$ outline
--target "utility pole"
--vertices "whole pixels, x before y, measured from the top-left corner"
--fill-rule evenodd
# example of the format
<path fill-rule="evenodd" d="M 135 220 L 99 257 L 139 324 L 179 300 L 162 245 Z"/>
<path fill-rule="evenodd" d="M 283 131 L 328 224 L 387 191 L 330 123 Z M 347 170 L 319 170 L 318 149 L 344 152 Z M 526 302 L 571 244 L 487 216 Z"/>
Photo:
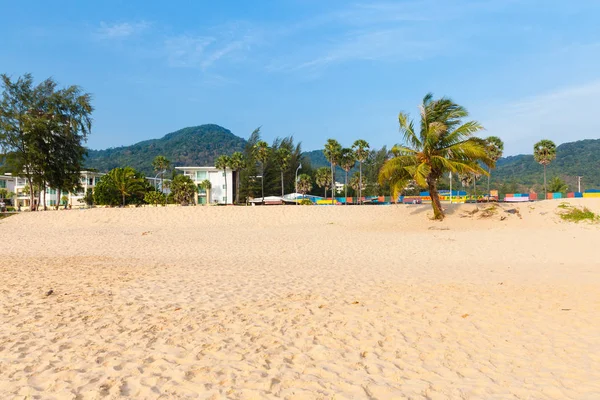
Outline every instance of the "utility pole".
<path fill-rule="evenodd" d="M 581 193 L 581 180 L 582 176 L 577 176 L 578 180 L 578 192 Z"/>

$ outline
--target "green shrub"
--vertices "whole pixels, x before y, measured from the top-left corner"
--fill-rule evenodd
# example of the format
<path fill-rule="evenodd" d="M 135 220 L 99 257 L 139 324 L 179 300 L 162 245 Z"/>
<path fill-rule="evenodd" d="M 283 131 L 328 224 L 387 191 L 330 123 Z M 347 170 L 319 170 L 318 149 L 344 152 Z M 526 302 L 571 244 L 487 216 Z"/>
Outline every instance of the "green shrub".
<path fill-rule="evenodd" d="M 563 220 L 573 222 L 587 221 L 592 222 L 596 222 L 600 221 L 600 216 L 594 213 L 586 207 L 580 208 L 569 206 L 565 206 L 565 202 L 558 206 L 566 211 L 560 213 L 560 216 Z"/>
<path fill-rule="evenodd" d="M 313 202 L 309 199 L 301 199 L 298 203 L 298 204 L 303 205 L 313 205 Z"/>

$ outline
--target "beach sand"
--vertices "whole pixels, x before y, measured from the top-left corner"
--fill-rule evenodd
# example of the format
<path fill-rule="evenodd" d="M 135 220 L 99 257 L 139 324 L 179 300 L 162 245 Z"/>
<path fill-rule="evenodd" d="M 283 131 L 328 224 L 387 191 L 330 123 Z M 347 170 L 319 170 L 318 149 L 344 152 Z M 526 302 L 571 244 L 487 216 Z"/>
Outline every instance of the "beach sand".
<path fill-rule="evenodd" d="M 470 215 L 475 205 L 449 206 L 445 222 L 429 221 L 430 206 L 362 206 L 186 207 L 72 210 L 21 214 L 0 221 L 0 399 L 38 399 L 187 398 L 218 399 L 600 399 L 600 225 L 565 223 L 555 214 L 560 201 L 501 206 L 490 218 L 480 218 L 484 211 Z M 574 199 L 572 203 L 585 204 L 600 213 L 600 199 Z M 520 215 L 506 213 L 504 209 L 517 207 Z"/>

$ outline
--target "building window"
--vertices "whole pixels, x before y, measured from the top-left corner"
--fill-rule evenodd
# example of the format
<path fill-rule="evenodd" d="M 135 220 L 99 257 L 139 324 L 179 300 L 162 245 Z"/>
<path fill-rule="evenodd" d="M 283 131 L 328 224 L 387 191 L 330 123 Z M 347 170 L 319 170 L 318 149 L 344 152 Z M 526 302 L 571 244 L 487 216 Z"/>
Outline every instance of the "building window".
<path fill-rule="evenodd" d="M 196 171 L 196 181 L 202 181 L 207 179 L 207 171 Z"/>
<path fill-rule="evenodd" d="M 6 180 L 0 180 L 0 188 L 6 188 L 7 184 L 6 185 Z"/>
<path fill-rule="evenodd" d="M 222 176 L 225 177 L 226 176 L 225 172 L 222 172 Z"/>
<path fill-rule="evenodd" d="M 222 199 L 223 202 L 226 203 L 227 203 L 227 198 L 225 195 Z"/>
<path fill-rule="evenodd" d="M 224 183 L 222 186 L 222 189 L 226 189 L 226 185 Z"/>

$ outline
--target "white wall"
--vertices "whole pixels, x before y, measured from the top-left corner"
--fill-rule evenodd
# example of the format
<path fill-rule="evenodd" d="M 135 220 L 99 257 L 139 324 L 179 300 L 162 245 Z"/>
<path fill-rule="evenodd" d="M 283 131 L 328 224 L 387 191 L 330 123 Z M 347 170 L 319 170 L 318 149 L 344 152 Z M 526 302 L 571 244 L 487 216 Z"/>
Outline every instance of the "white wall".
<path fill-rule="evenodd" d="M 207 171 L 207 178 L 211 183 L 210 198 L 211 196 L 210 203 L 216 203 L 223 204 L 225 203 L 223 199 L 226 195 L 228 205 L 233 203 L 233 186 L 236 182 L 233 182 L 233 174 L 231 170 L 227 168 L 226 177 L 223 174 L 223 170 L 218 170 L 214 168 L 203 168 L 202 171 Z M 195 184 L 199 184 L 204 179 L 198 179 L 196 173 L 197 169 L 183 169 L 184 174 L 188 176 L 193 180 Z M 223 187 L 225 184 L 225 177 L 227 180 L 227 194 Z"/>

